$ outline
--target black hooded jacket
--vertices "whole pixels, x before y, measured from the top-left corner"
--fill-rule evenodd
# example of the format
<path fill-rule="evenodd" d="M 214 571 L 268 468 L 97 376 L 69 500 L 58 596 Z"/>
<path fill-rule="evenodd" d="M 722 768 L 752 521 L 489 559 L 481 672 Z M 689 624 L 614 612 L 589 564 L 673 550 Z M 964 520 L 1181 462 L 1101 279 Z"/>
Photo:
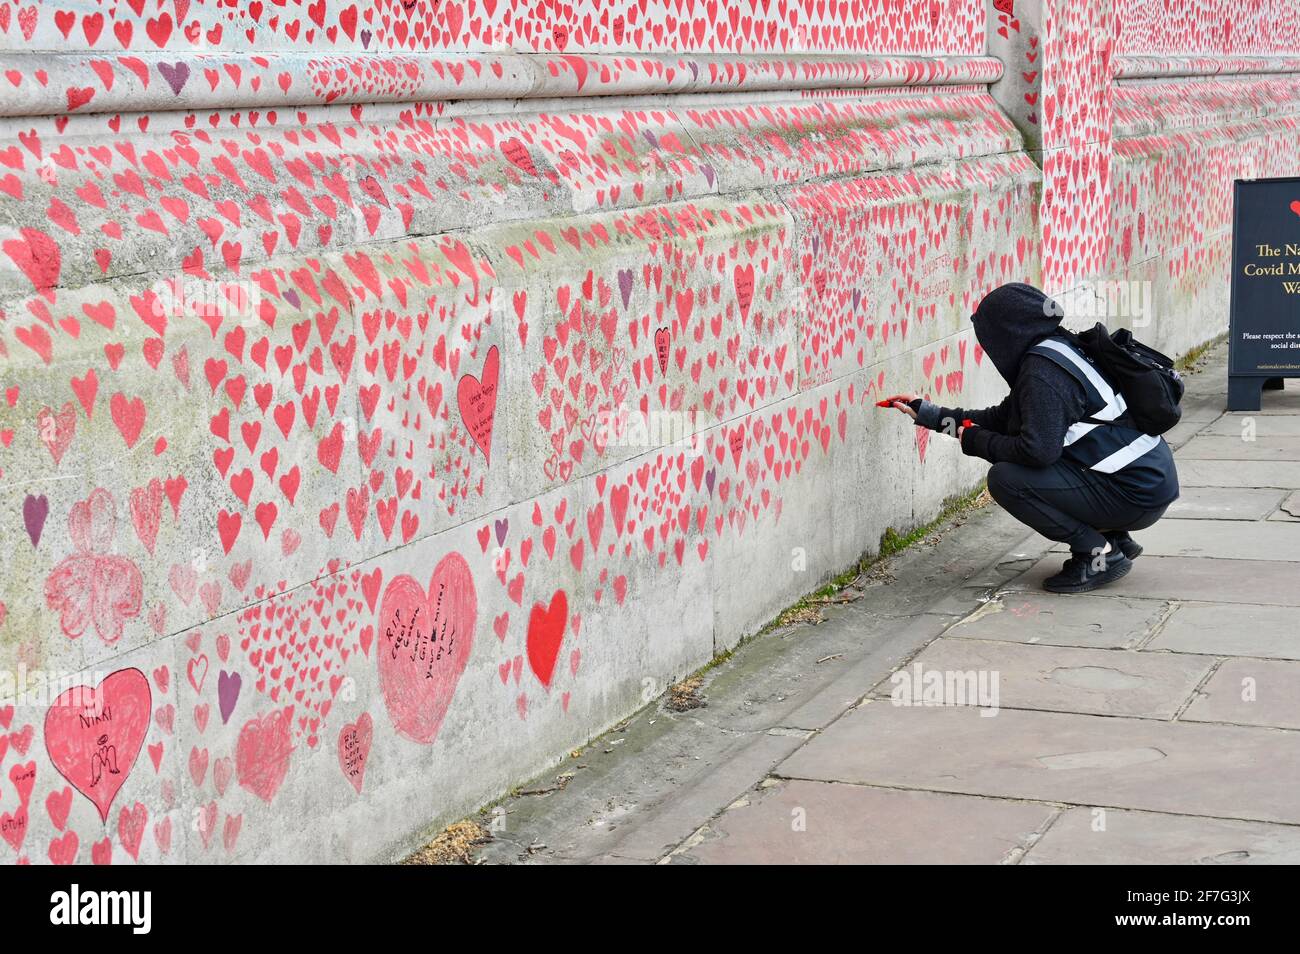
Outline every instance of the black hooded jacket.
<path fill-rule="evenodd" d="M 980 346 L 1012 390 L 998 406 L 980 410 L 939 407 L 925 400 L 918 410 L 918 423 L 935 430 L 947 430 L 967 419 L 977 426 L 964 429 L 961 439 L 963 453 L 997 463 L 1005 461 L 1032 467 L 1045 467 L 1056 463 L 1062 454 L 1065 436 L 1070 426 L 1087 416 L 1087 396 L 1083 387 L 1068 371 L 1044 356 L 1026 353 L 1036 344 L 1057 332 L 1064 310 L 1040 290 L 1028 284 L 1017 283 L 1000 286 L 983 298 L 971 320 Z M 1122 470 L 1112 475 L 1126 495 L 1143 506 L 1162 506 L 1178 496 L 1177 479 L 1167 446 L 1161 441 L 1168 459 L 1167 473 L 1127 474 Z"/>

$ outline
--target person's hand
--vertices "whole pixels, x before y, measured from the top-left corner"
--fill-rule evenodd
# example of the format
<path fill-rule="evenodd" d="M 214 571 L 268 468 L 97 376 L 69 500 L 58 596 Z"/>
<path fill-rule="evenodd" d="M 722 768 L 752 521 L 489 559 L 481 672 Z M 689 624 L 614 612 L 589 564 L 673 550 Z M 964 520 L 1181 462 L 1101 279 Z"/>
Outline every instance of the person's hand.
<path fill-rule="evenodd" d="M 917 418 L 917 413 L 909 406 L 909 402 L 920 399 L 921 395 L 907 394 L 898 394 L 882 399 L 882 406 L 888 405 L 897 409 L 906 414 L 914 420 Z"/>

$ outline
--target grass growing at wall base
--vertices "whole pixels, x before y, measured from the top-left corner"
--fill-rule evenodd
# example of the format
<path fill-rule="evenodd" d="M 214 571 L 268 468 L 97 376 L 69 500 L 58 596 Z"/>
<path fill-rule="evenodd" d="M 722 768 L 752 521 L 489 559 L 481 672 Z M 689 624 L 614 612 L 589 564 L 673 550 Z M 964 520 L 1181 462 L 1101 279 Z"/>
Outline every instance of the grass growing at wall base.
<path fill-rule="evenodd" d="M 944 525 L 963 515 L 986 505 L 989 501 L 985 484 L 981 483 L 978 487 L 967 493 L 946 498 L 938 515 L 926 524 L 902 533 L 890 526 L 882 534 L 875 554 L 866 553 L 852 566 L 778 614 L 776 618 L 749 638 L 755 638 L 776 629 L 802 622 L 822 622 L 818 605 L 828 602 L 862 577 L 870 575 L 887 560 L 924 540 Z"/>
<path fill-rule="evenodd" d="M 1191 349 L 1175 361 L 1175 367 L 1181 374 L 1193 374 L 1200 371 L 1202 361 L 1209 352 L 1227 339 L 1227 333 L 1219 335 L 1200 345 Z"/>

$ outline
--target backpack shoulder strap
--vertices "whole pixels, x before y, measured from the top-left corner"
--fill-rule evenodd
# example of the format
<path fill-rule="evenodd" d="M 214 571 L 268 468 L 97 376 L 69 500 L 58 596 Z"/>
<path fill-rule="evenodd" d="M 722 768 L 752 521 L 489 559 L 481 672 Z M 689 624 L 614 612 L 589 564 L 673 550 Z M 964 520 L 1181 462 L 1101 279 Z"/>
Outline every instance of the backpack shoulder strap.
<path fill-rule="evenodd" d="M 1099 424 L 1114 423 L 1127 412 L 1127 405 L 1122 395 L 1115 389 L 1097 366 L 1067 334 L 1049 336 L 1029 349 L 1029 353 L 1038 354 L 1052 361 L 1070 373 L 1083 386 L 1088 397 L 1089 406 L 1099 408 L 1084 421 Z"/>

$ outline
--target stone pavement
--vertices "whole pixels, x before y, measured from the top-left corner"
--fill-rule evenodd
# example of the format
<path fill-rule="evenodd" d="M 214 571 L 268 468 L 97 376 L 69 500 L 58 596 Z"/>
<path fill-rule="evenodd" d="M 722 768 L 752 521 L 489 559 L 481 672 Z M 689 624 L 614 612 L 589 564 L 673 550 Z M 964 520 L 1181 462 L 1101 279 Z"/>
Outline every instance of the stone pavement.
<path fill-rule="evenodd" d="M 775 631 L 751 642 L 705 678 L 706 707 L 678 713 L 653 705 L 496 809 L 496 839 L 480 853 L 487 862 L 714 863 L 1221 863 L 1300 862 L 1300 387 L 1265 394 L 1265 410 L 1255 415 L 1222 413 L 1226 350 L 1220 346 L 1190 380 L 1183 423 L 1169 436 L 1176 449 L 1184 495 L 1165 520 L 1138 536 L 1146 551 L 1125 580 L 1093 595 L 1046 595 L 1038 585 L 1064 558 L 992 505 L 894 559 L 858 602 L 832 608 L 827 623 Z M 894 705 L 890 672 L 972 674 L 966 689 L 997 676 L 997 699 L 967 694 L 964 705 Z"/>

